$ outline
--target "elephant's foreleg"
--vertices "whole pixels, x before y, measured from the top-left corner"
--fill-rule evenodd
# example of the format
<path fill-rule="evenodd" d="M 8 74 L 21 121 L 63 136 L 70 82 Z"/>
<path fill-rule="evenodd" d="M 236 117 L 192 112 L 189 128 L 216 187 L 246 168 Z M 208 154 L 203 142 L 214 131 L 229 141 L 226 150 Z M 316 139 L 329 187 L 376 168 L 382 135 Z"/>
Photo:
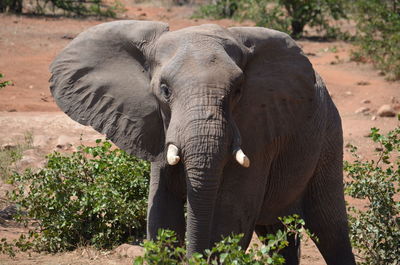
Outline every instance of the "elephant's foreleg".
<path fill-rule="evenodd" d="M 184 180 L 180 166 L 172 167 L 157 163 L 151 163 L 151 173 L 150 188 L 148 202 L 147 227 L 147 238 L 151 240 L 155 240 L 159 229 L 167 229 L 175 231 L 180 242 L 184 243 L 185 229 L 184 207 L 185 199 Z"/>
<path fill-rule="evenodd" d="M 314 175 L 309 184 L 307 192 L 304 199 L 304 217 L 306 225 L 319 239 L 316 244 L 328 265 L 353 265 L 355 262 L 348 235 L 348 223 L 343 192 L 342 161 L 342 148 L 341 141 L 328 141 L 323 150 Z"/>
<path fill-rule="evenodd" d="M 300 254 L 300 238 L 293 235 L 289 236 L 288 235 L 288 239 L 289 245 L 279 252 L 285 259 L 285 265 L 297 265 L 299 264 Z M 256 225 L 255 227 L 255 231 L 258 237 L 264 237 L 264 238 L 269 234 L 276 234 L 276 232 L 280 229 L 282 232 L 284 228 L 282 224 L 277 224 L 273 225 Z"/>

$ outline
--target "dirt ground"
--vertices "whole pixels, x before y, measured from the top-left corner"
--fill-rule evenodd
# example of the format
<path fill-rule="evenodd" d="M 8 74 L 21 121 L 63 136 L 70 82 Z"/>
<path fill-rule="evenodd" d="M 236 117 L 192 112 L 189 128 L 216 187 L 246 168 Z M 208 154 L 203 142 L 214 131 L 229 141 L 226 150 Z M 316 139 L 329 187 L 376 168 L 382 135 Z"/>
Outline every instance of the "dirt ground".
<path fill-rule="evenodd" d="M 50 75 L 48 71 L 49 65 L 56 55 L 64 47 L 79 33 L 91 26 L 104 22 L 106 20 L 23 16 L 17 16 L 0 14 L 0 72 L 6 76 L 5 80 L 11 80 L 15 85 L 0 89 L 0 144 L 14 144 L 22 140 L 26 134 L 32 135 L 34 149 L 24 151 L 24 156 L 17 166 L 21 168 L 42 165 L 44 155 L 54 150 L 70 151 L 81 142 L 89 144 L 102 136 L 90 128 L 79 125 L 60 112 L 50 94 L 48 82 Z M 382 75 L 369 64 L 359 64 L 350 61 L 350 51 L 355 48 L 350 44 L 342 42 L 321 42 L 302 40 L 298 42 L 309 57 L 315 68 L 324 79 L 343 120 L 345 143 L 357 145 L 363 157 L 372 158 L 373 148 L 367 137 L 370 127 L 377 127 L 386 132 L 398 125 L 397 118 L 377 116 L 377 111 L 383 104 L 390 104 L 398 113 L 400 109 L 400 82 L 387 82 Z M 131 264 L 131 258 L 121 256 L 121 252 L 98 252 L 86 247 L 73 252 L 51 255 L 33 253 L 31 256 L 19 253 L 15 259 L 0 254 L 0 265 L 5 264 Z M 169 6 L 165 7 L 157 7 L 153 5 L 138 5 L 126 2 L 128 10 L 122 19 L 160 20 L 169 23 L 171 30 L 204 23 L 215 23 L 224 26 L 251 25 L 251 23 L 241 23 L 227 19 L 215 21 L 189 19 L 194 8 Z M 302 264 L 325 264 L 316 247 L 310 241 L 302 245 Z M 15 238 L 26 230 L 10 222 L 0 222 L 0 237 Z M 0 210 L 6 206 L 5 191 L 12 187 L 0 181 Z M 345 151 L 344 159 L 350 159 L 349 153 Z"/>

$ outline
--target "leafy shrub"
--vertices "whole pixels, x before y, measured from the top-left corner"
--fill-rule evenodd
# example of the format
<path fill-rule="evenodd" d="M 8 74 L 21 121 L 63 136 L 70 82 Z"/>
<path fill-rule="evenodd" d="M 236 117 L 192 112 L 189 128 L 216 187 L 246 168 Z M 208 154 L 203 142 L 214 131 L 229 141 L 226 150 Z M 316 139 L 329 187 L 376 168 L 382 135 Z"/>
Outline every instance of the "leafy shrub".
<path fill-rule="evenodd" d="M 377 160 L 366 161 L 362 161 L 356 152 L 357 148 L 352 146 L 351 151 L 355 157 L 354 163 L 345 162 L 344 168 L 351 180 L 346 185 L 346 193 L 352 197 L 366 200 L 367 206 L 362 209 L 358 209 L 352 206 L 349 207 L 350 238 L 354 247 L 358 250 L 361 260 L 360 264 L 371 265 L 385 264 L 388 265 L 396 265 L 400 263 L 400 202 L 398 197 L 400 190 L 400 127 L 397 127 L 386 135 L 379 134 L 379 129 L 375 128 L 371 129 L 371 137 L 374 142 L 379 144 L 377 156 Z"/>
<path fill-rule="evenodd" d="M 199 18 L 204 17 L 208 17 L 216 19 L 226 18 L 230 18 L 234 16 L 238 8 L 240 0 L 219 0 L 212 4 L 201 5 L 199 10 L 195 12 L 194 17 L 198 17 Z"/>
<path fill-rule="evenodd" d="M 15 13 L 21 13 L 22 11 L 22 6 L 23 0 L 1 0 L 0 3 L 0 13 L 3 12 L 7 12 L 7 11 Z"/>
<path fill-rule="evenodd" d="M 206 265 L 211 264 L 225 264 L 248 265 L 277 264 L 284 264 L 285 259 L 278 253 L 288 245 L 288 236 L 293 235 L 302 237 L 303 231 L 310 235 L 304 228 L 304 221 L 300 219 L 298 215 L 292 215 L 281 219 L 285 227 L 284 231 L 280 230 L 274 235 L 269 235 L 261 240 L 266 244 L 261 246 L 255 244 L 248 249 L 242 249 L 239 243 L 243 235 L 237 235 L 228 237 L 219 242 L 211 249 L 205 250 L 204 254 L 195 253 L 189 260 L 186 256 L 186 250 L 181 247 L 177 247 L 178 241 L 173 231 L 159 230 L 156 242 L 148 241 L 144 243 L 145 253 L 144 257 L 137 257 L 134 262 L 134 265 L 141 265 L 146 264 L 150 265 L 155 264 L 159 265 L 178 264 Z"/>
<path fill-rule="evenodd" d="M 149 164 L 127 154 L 123 151 L 118 149 L 112 150 L 111 145 L 108 141 L 97 140 L 97 147 L 79 146 L 77 151 L 69 155 L 62 155 L 56 152 L 48 156 L 47 166 L 37 172 L 27 171 L 23 174 L 15 174 L 12 178 L 13 183 L 17 185 L 15 190 L 8 196 L 16 203 L 22 214 L 16 217 L 21 222 L 27 223 L 33 220 L 33 225 L 28 238 L 32 243 L 27 242 L 36 250 L 54 252 L 73 249 L 79 246 L 89 244 L 99 248 L 109 248 L 120 243 L 136 240 L 140 240 L 145 236 L 147 196 L 149 183 Z"/>
<path fill-rule="evenodd" d="M 8 85 L 12 85 L 12 82 L 10 81 L 5 81 L 1 80 L 4 76 L 1 72 L 0 74 L 0 89 Z"/>
<path fill-rule="evenodd" d="M 33 148 L 33 137 L 32 132 L 28 131 L 24 133 L 24 140 L 14 145 L 8 145 L 6 144 L 0 147 L 0 179 L 7 181 L 12 174 L 17 171 L 22 169 L 17 167 L 16 163 L 22 159 L 24 151 Z"/>
<path fill-rule="evenodd" d="M 362 60 L 363 57 L 370 58 L 375 65 L 384 72 L 389 74 L 388 79 L 393 80 L 400 79 L 400 7 L 397 0 L 357 0 L 355 3 L 355 17 L 357 22 L 358 42 L 360 49 L 353 54 L 353 59 L 357 60 Z"/>
<path fill-rule="evenodd" d="M 271 28 L 289 33 L 294 37 L 300 37 L 302 34 L 306 25 L 313 27 L 320 27 L 325 30 L 327 34 L 337 33 L 338 29 L 332 28 L 327 21 L 331 19 L 337 20 L 346 17 L 345 11 L 345 1 L 341 0 L 251 0 L 220 0 L 212 4 L 202 6 L 196 16 L 214 17 L 213 18 L 231 17 L 243 19 L 249 19 L 255 22 L 257 26 L 262 26 Z"/>
<path fill-rule="evenodd" d="M 99 16 L 112 17 L 116 17 L 117 13 L 124 12 L 125 9 L 122 3 L 118 1 L 113 1 L 111 5 L 109 3 L 105 4 L 103 0 L 37 0 L 36 2 L 35 13 L 42 14 L 48 13 L 48 6 L 52 10 L 54 14 L 57 9 L 63 10 L 66 15 L 90 16 L 92 15 Z M 18 13 L 22 13 L 22 0 L 2 0 L 3 2 L 0 3 L 0 12 L 6 12 L 8 11 Z"/>

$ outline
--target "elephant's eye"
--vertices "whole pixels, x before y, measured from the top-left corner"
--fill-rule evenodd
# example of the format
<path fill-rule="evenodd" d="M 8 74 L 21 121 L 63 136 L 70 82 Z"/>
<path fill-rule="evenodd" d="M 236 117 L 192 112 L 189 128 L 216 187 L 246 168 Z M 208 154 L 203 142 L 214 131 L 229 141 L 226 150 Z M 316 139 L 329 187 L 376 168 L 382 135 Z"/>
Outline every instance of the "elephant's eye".
<path fill-rule="evenodd" d="M 161 95 L 168 101 L 170 99 L 171 95 L 171 91 L 169 87 L 165 84 L 161 84 L 160 89 Z"/>
<path fill-rule="evenodd" d="M 241 97 L 242 93 L 242 91 L 241 87 L 237 87 L 234 91 L 234 98 L 237 102 Z"/>

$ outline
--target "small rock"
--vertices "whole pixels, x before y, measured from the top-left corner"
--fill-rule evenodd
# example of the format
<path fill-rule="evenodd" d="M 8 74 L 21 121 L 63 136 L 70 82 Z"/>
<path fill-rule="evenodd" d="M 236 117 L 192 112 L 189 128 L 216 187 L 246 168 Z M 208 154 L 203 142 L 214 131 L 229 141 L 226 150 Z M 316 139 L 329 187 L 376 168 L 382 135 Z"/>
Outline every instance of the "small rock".
<path fill-rule="evenodd" d="M 373 121 L 377 120 L 377 117 L 375 115 L 371 117 L 372 122 Z"/>
<path fill-rule="evenodd" d="M 51 137 L 42 135 L 35 135 L 35 137 L 33 139 L 33 146 L 36 147 L 44 147 L 48 145 L 50 140 L 51 140 Z"/>
<path fill-rule="evenodd" d="M 15 109 L 9 109 L 8 112 L 17 112 L 17 110 Z"/>
<path fill-rule="evenodd" d="M 353 95 L 354 94 L 350 91 L 346 91 L 345 94 L 349 96 Z"/>
<path fill-rule="evenodd" d="M 371 84 L 367 81 L 360 81 L 356 83 L 358 84 L 356 85 L 362 86 L 366 86 Z"/>
<path fill-rule="evenodd" d="M 65 39 L 71 40 L 75 38 L 75 36 L 70 34 L 66 34 L 64 35 L 60 38 Z"/>
<path fill-rule="evenodd" d="M 369 104 L 372 102 L 368 99 L 365 99 L 360 102 L 363 104 Z"/>
<path fill-rule="evenodd" d="M 392 117 L 396 116 L 396 114 L 394 110 L 391 105 L 385 104 L 387 105 L 383 105 L 378 109 L 377 114 L 381 117 Z"/>
<path fill-rule="evenodd" d="M 32 166 L 37 162 L 37 158 L 34 156 L 28 155 L 24 155 L 21 160 L 17 161 L 18 168 L 19 167 L 34 167 L 36 166 Z"/>
<path fill-rule="evenodd" d="M 7 144 L 3 144 L 1 147 L 1 150 L 12 150 L 17 148 L 17 145 L 13 143 L 5 143 Z"/>
<path fill-rule="evenodd" d="M 16 166 L 20 168 L 28 168 L 26 167 L 33 168 L 38 168 L 43 167 L 46 161 L 43 157 L 37 150 L 33 149 L 29 149 L 22 152 L 22 159 L 16 162 Z"/>
<path fill-rule="evenodd" d="M 72 143 L 72 139 L 71 138 L 64 135 L 61 135 L 57 140 L 56 147 L 60 149 L 67 150 L 71 148 L 72 146 L 71 141 Z"/>
<path fill-rule="evenodd" d="M 366 107 L 362 107 L 358 109 L 354 112 L 357 114 L 361 113 L 366 114 L 370 111 L 370 108 Z"/>
<path fill-rule="evenodd" d="M 11 205 L 1 210 L 0 211 L 0 218 L 7 220 L 12 220 L 14 215 L 18 212 L 17 211 L 16 205 Z"/>
<path fill-rule="evenodd" d="M 29 89 L 33 89 L 35 87 L 33 85 L 29 85 Z"/>
<path fill-rule="evenodd" d="M 119 254 L 121 256 L 130 257 L 128 258 L 133 258 L 138 256 L 142 256 L 144 253 L 144 251 L 142 247 L 141 246 L 126 244 L 122 244 L 115 249 L 115 253 Z"/>
<path fill-rule="evenodd" d="M 312 52 L 309 52 L 305 54 L 310 57 L 312 56 L 316 56 L 316 54 Z"/>

